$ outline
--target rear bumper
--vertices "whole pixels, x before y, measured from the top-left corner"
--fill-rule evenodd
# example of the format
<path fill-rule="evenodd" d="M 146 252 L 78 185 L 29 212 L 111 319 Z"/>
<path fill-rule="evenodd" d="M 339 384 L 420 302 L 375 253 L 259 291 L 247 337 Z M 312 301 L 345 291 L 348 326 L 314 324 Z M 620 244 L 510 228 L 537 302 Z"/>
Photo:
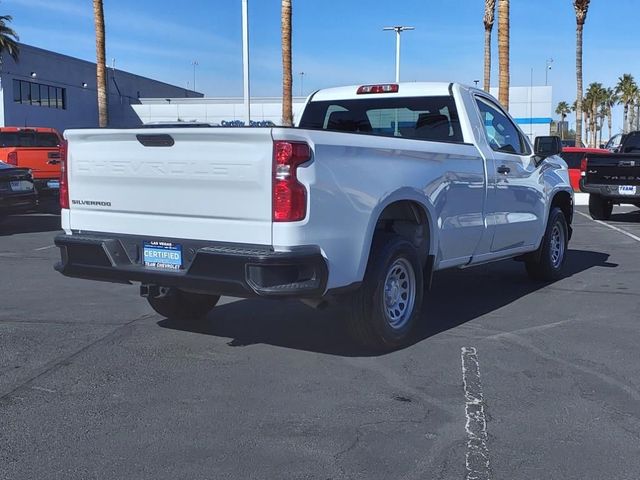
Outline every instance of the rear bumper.
<path fill-rule="evenodd" d="M 59 178 L 49 178 L 45 179 L 34 179 L 34 186 L 39 195 L 44 196 L 55 196 L 59 195 Z"/>
<path fill-rule="evenodd" d="M 242 297 L 293 297 L 314 298 L 322 296 L 325 292 L 328 274 L 327 264 L 318 247 L 304 247 L 286 252 L 274 251 L 266 246 L 230 245 L 182 240 L 145 238 L 132 236 L 117 236 L 94 234 L 84 235 L 59 235 L 54 241 L 61 251 L 61 260 L 54 268 L 66 276 L 112 282 L 129 283 L 133 282 L 179 288 L 195 292 Z M 153 240 L 167 241 L 182 244 L 184 268 L 178 271 L 169 271 L 146 267 L 141 259 L 143 242 Z"/>
<path fill-rule="evenodd" d="M 582 179 L 580 183 L 580 188 L 582 192 L 602 196 L 616 203 L 640 203 L 640 186 L 637 187 L 637 193 L 634 195 L 620 195 L 618 189 L 619 185 L 609 185 L 585 184 L 584 179 Z"/>
<path fill-rule="evenodd" d="M 34 208 L 38 205 L 37 194 L 34 192 L 24 194 L 12 194 L 4 196 L 5 195 L 0 194 L 0 214 L 5 215 L 20 213 Z"/>

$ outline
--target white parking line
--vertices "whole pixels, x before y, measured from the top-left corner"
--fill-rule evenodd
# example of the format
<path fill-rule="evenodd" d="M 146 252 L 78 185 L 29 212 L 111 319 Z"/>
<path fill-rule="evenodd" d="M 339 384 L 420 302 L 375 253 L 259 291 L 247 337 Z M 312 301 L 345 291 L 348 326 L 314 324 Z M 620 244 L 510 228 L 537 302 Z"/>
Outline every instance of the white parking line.
<path fill-rule="evenodd" d="M 633 234 L 615 226 L 611 225 L 599 220 L 595 220 L 591 218 L 591 216 L 584 213 L 576 210 L 575 213 L 576 213 L 595 222 L 625 235 L 634 240 L 640 242 L 640 237 Z"/>
<path fill-rule="evenodd" d="M 487 435 L 483 396 L 478 361 L 475 347 L 462 347 L 461 352 L 463 383 L 465 394 L 465 407 L 466 423 L 465 427 L 468 437 L 466 457 L 467 480 L 490 480 L 490 463 L 487 442 Z"/>
<path fill-rule="evenodd" d="M 34 251 L 40 251 L 50 249 L 55 247 L 55 245 L 51 245 L 47 246 L 34 249 Z"/>

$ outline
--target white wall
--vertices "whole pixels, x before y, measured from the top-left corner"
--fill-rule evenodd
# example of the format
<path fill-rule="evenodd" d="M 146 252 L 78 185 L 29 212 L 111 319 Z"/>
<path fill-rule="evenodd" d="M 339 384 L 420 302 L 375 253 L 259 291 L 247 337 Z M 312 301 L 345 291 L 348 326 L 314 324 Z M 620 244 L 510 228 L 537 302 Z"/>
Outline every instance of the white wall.
<path fill-rule="evenodd" d="M 537 136 L 550 135 L 550 126 L 552 119 L 552 86 L 536 86 L 530 87 L 526 87 L 511 87 L 509 91 L 509 113 L 516 121 L 522 130 L 532 140 Z M 498 89 L 493 86 L 490 93 L 497 98 L 498 96 Z"/>
<path fill-rule="evenodd" d="M 244 122 L 244 104 L 242 98 L 160 99 L 143 98 L 140 105 L 134 105 L 133 108 L 144 124 L 162 122 L 198 122 L 222 125 L 229 122 Z M 276 125 L 280 125 L 282 117 L 282 107 L 280 98 L 251 98 L 251 122 L 271 122 Z M 306 99 L 302 97 L 294 97 L 293 102 L 294 121 L 300 115 Z"/>

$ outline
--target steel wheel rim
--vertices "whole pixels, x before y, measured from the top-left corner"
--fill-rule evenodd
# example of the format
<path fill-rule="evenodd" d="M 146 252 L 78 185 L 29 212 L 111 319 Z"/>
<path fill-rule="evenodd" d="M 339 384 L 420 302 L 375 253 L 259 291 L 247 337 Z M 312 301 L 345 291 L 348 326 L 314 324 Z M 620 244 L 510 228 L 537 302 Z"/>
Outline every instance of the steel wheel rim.
<path fill-rule="evenodd" d="M 560 225 L 556 224 L 552 229 L 550 250 L 551 254 L 551 259 L 553 267 L 557 268 L 561 265 L 564 258 L 565 251 L 564 232 Z"/>
<path fill-rule="evenodd" d="M 415 273 L 413 267 L 409 261 L 403 258 L 398 258 L 389 268 L 384 282 L 383 303 L 384 312 L 387 322 L 392 329 L 397 330 L 402 329 L 408 322 L 413 312 L 416 290 Z"/>

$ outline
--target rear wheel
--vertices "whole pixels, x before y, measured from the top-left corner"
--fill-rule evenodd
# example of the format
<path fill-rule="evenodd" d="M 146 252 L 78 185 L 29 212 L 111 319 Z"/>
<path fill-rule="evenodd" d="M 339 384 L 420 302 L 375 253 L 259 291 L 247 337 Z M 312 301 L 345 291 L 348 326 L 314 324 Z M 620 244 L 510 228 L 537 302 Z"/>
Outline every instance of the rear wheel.
<path fill-rule="evenodd" d="M 349 310 L 348 327 L 351 335 L 360 345 L 378 350 L 391 350 L 407 344 L 411 339 L 415 331 L 423 298 L 423 279 L 422 268 L 415 247 L 403 237 L 396 235 L 383 235 L 375 238 L 363 283 L 360 289 L 349 297 Z"/>
<path fill-rule="evenodd" d="M 610 219 L 613 207 L 613 203 L 599 195 L 590 194 L 589 199 L 589 212 L 592 218 L 596 220 L 608 220 Z"/>
<path fill-rule="evenodd" d="M 216 295 L 209 295 L 187 292 L 174 288 L 168 288 L 163 296 L 157 297 L 146 297 L 150 305 L 158 314 L 170 319 L 199 319 L 205 317 L 215 306 L 219 300 L 220 296 Z"/>
<path fill-rule="evenodd" d="M 545 281 L 555 281 L 561 277 L 562 271 L 566 258 L 566 254 L 568 243 L 568 228 L 565 216 L 561 209 L 556 207 L 551 210 L 545 234 L 540 249 L 536 256 L 536 260 L 527 260 L 525 264 L 527 272 L 532 279 Z"/>

